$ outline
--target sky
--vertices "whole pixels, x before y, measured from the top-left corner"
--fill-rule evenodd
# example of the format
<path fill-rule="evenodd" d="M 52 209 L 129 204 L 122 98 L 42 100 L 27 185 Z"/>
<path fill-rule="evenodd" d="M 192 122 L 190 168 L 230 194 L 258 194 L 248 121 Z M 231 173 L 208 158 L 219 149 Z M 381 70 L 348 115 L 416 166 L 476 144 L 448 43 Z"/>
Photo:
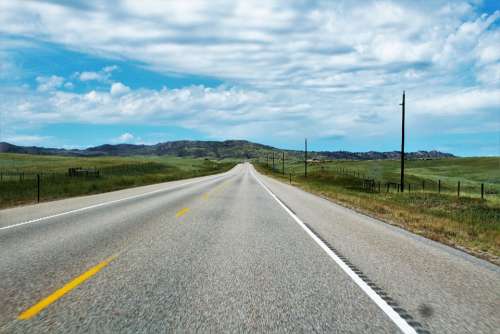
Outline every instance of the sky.
<path fill-rule="evenodd" d="M 391 151 L 400 149 L 401 95 L 406 92 L 406 146 L 407 151 L 438 150 L 465 156 L 500 156 L 500 2 L 491 0 L 421 1 L 314 1 L 216 1 L 93 1 L 24 1 L 0 0 L 0 140 L 20 145 L 73 148 L 81 148 L 108 143 L 152 144 L 172 140 L 214 140 L 243 139 L 287 149 L 301 149 L 307 136 L 310 150 Z"/>

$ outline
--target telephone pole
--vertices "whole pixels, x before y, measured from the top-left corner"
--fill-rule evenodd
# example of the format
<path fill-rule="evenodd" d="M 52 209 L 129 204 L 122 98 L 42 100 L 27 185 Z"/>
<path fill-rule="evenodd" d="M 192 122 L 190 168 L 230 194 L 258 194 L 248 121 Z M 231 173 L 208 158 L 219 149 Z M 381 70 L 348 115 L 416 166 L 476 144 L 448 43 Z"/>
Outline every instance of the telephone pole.
<path fill-rule="evenodd" d="M 283 150 L 282 155 L 282 173 L 284 176 L 285 172 L 285 154 Z"/>
<path fill-rule="evenodd" d="M 305 177 L 307 177 L 307 138 L 305 138 L 305 143 L 304 160 L 304 165 L 305 163 L 304 168 L 305 168 L 304 173 Z"/>
<path fill-rule="evenodd" d="M 400 174 L 401 192 L 405 191 L 404 190 L 404 167 L 405 153 L 404 149 L 405 139 L 405 91 L 403 91 L 402 102 L 400 105 L 402 106 L 402 125 L 401 146 L 401 169 Z"/>
<path fill-rule="evenodd" d="M 272 159 L 272 169 L 274 172 L 275 168 L 275 152 L 273 152 Z"/>

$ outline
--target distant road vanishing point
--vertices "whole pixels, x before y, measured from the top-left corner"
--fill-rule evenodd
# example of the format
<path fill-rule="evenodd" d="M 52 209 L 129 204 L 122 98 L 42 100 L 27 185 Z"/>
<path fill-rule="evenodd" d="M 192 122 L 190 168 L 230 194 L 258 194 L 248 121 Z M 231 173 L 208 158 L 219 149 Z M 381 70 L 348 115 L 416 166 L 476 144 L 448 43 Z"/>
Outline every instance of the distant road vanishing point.
<path fill-rule="evenodd" d="M 15 208 L 0 211 L 0 332 L 12 333 L 73 332 L 214 332 L 431 333 L 493 333 L 500 328 L 500 267 L 363 215 L 291 186 L 261 175 L 248 162 L 221 174 Z"/>

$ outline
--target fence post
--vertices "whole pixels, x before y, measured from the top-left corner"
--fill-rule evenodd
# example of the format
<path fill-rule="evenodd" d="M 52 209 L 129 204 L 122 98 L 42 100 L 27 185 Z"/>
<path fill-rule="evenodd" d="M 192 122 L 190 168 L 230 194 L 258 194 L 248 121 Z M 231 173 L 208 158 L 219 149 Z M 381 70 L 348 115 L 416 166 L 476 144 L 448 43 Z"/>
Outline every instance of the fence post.
<path fill-rule="evenodd" d="M 425 180 L 422 180 L 422 193 L 425 189 Z"/>
<path fill-rule="evenodd" d="M 481 199 L 484 199 L 484 183 L 481 183 Z"/>
<path fill-rule="evenodd" d="M 39 204 L 40 200 L 40 174 L 37 174 L 37 201 Z"/>
<path fill-rule="evenodd" d="M 458 181 L 457 186 L 457 197 L 460 197 L 460 181 Z"/>
<path fill-rule="evenodd" d="M 378 193 L 382 192 L 381 191 L 381 184 L 379 180 L 378 182 Z"/>
<path fill-rule="evenodd" d="M 441 180 L 438 180 L 438 192 L 440 195 L 441 191 Z"/>
<path fill-rule="evenodd" d="M 289 182 L 291 185 L 292 181 L 292 175 L 293 174 L 289 173 Z"/>
<path fill-rule="evenodd" d="M 411 192 L 411 183 L 408 183 L 408 192 Z"/>

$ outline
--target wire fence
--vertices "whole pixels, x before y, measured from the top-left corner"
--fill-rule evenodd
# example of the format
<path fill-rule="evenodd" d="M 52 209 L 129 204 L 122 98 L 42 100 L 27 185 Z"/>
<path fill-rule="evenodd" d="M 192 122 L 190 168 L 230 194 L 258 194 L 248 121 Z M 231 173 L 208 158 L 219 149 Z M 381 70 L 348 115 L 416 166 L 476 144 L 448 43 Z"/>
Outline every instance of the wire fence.
<path fill-rule="evenodd" d="M 122 177 L 158 173 L 166 171 L 172 168 L 167 165 L 153 162 L 145 162 L 147 163 L 127 164 L 107 166 L 99 168 L 93 167 L 74 167 L 68 168 L 66 172 L 61 170 L 52 172 L 50 171 L 31 171 L 9 170 L 6 169 L 0 170 L 0 201 L 10 201 L 18 199 L 22 199 L 31 198 L 40 203 L 40 196 L 53 194 L 59 192 L 79 192 L 73 188 L 83 187 L 88 188 L 91 193 L 93 188 L 97 188 L 97 184 L 105 183 L 109 180 L 118 177 Z"/>
<path fill-rule="evenodd" d="M 479 197 L 483 199 L 490 195 L 498 195 L 498 190 L 488 184 L 477 182 L 473 183 L 469 181 L 465 183 L 462 179 L 455 182 L 440 180 L 420 179 L 413 182 L 406 182 L 402 185 L 400 182 L 396 182 L 384 180 L 378 180 L 360 171 L 341 168 L 337 168 L 334 170 L 337 175 L 349 176 L 357 180 L 358 186 L 362 189 L 368 192 L 387 192 L 406 192 L 410 193 L 414 192 L 427 192 L 454 194 L 458 197 L 464 196 L 469 197 Z"/>
<path fill-rule="evenodd" d="M 473 197 L 485 200 L 489 198 L 498 198 L 500 191 L 500 186 L 495 186 L 489 183 L 458 180 L 451 181 L 448 179 L 425 179 L 419 178 L 406 183 L 402 186 L 400 182 L 371 176 L 364 171 L 357 170 L 339 167 L 326 169 L 322 168 L 309 171 L 309 177 L 316 175 L 328 175 L 345 179 L 343 183 L 352 188 L 367 192 L 376 193 L 433 193 L 451 195 L 455 195 L 458 197 Z M 294 175 L 291 173 L 285 173 L 285 167 L 280 163 L 273 166 L 271 163 L 262 165 L 274 172 L 288 176 L 290 184 Z"/>

